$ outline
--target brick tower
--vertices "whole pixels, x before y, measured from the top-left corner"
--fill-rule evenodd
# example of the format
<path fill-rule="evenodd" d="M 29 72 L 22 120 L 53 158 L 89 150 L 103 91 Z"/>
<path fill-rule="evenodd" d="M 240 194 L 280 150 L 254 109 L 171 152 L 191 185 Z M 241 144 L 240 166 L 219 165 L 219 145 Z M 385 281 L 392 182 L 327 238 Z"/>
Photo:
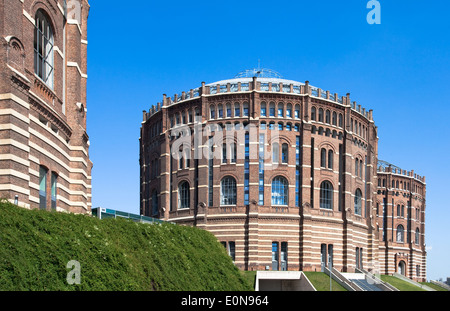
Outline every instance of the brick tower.
<path fill-rule="evenodd" d="M 89 158 L 89 139 L 86 130 L 87 32 L 87 21 L 89 10 L 88 0 L 44 0 L 40 1 L 24 0 L 1 0 L 0 5 L 0 30 L 1 34 L 0 71 L 0 197 L 27 208 L 35 208 L 82 213 L 89 213 L 91 209 L 91 175 L 92 163 Z"/>

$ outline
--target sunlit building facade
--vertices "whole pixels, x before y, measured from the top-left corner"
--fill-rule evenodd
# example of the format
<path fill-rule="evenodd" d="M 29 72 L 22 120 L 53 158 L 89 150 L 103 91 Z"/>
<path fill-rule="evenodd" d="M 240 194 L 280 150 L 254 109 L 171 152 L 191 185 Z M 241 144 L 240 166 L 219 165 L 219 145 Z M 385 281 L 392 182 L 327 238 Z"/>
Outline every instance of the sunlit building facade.
<path fill-rule="evenodd" d="M 0 7 L 1 54 L 0 67 L 1 72 L 0 83 L 0 197 L 26 208 L 34 208 L 81 213 L 89 213 L 91 209 L 91 172 L 92 164 L 89 158 L 89 138 L 86 131 L 87 27 L 89 5 L 86 0 L 46 0 L 40 1 L 22 0 L 20 1 L 3 1 Z"/>
<path fill-rule="evenodd" d="M 244 270 L 291 270 L 318 271 L 331 263 L 338 271 L 351 272 L 362 269 L 383 273 L 398 272 L 417 280 L 426 279 L 426 255 L 424 242 L 425 180 L 412 172 L 397 172 L 393 165 L 380 165 L 378 159 L 378 138 L 372 110 L 365 109 L 350 100 L 350 95 L 342 96 L 310 85 L 308 81 L 303 83 L 284 79 L 274 71 L 266 70 L 244 72 L 231 79 L 208 84 L 203 82 L 200 87 L 169 97 L 164 94 L 162 102 L 143 112 L 140 141 L 140 184 L 141 214 L 187 225 L 192 225 L 212 232 L 226 248 L 237 266 Z M 391 214 L 397 205 L 404 206 L 403 217 Z M 403 225 L 403 239 L 395 239 L 401 230 Z"/>

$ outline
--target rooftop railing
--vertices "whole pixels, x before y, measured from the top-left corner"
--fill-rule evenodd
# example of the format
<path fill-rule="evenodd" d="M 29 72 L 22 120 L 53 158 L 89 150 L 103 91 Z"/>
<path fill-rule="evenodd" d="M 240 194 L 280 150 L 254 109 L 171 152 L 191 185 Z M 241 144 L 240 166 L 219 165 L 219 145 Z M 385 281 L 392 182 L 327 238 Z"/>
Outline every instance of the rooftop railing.
<path fill-rule="evenodd" d="M 377 171 L 379 172 L 383 172 L 396 174 L 401 175 L 408 177 L 412 177 L 422 182 L 425 182 L 425 177 L 419 175 L 415 173 L 414 174 L 414 170 L 409 171 L 401 169 L 401 168 L 392 164 L 382 160 L 378 160 L 377 165 Z"/>
<path fill-rule="evenodd" d="M 163 101 L 152 106 L 148 112 L 148 113 L 144 111 L 144 121 L 160 110 L 164 106 L 170 106 L 183 101 L 197 98 L 203 95 L 213 95 L 238 92 L 258 91 L 265 92 L 287 93 L 296 94 L 303 94 L 337 103 L 343 105 L 350 105 L 352 110 L 360 114 L 369 120 L 372 120 L 372 110 L 367 111 L 355 102 L 350 101 L 350 94 L 348 93 L 344 96 L 339 97 L 337 93 L 332 93 L 313 86 L 310 86 L 308 81 L 305 83 L 291 83 L 275 82 L 257 81 L 254 77 L 254 80 L 250 82 L 231 82 L 206 85 L 203 81 L 202 86 L 180 94 L 175 94 L 173 98 L 163 95 Z M 253 84 L 256 81 L 256 85 Z"/>

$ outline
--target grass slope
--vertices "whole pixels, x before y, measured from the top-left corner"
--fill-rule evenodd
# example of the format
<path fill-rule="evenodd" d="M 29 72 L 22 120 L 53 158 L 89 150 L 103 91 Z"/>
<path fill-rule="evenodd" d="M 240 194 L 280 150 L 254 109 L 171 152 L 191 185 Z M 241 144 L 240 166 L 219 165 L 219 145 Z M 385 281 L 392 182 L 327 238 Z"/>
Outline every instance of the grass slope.
<path fill-rule="evenodd" d="M 304 273 L 316 289 L 318 291 L 330 291 L 330 276 L 327 274 L 323 272 L 318 272 L 304 271 Z M 332 278 L 331 291 L 347 291 L 347 290 L 334 280 Z"/>
<path fill-rule="evenodd" d="M 123 219 L 108 219 L 102 220 L 84 215 L 80 215 L 23 209 L 7 202 L 0 202 L 0 290 L 112 290 L 116 291 L 131 290 L 156 290 L 162 291 L 197 290 L 201 291 L 218 290 L 253 290 L 234 265 L 222 246 L 211 233 L 197 228 L 169 224 L 155 225 L 142 224 Z M 70 285 L 67 281 L 67 275 L 74 267 L 67 268 L 67 263 L 73 259 L 80 263 L 81 283 Z"/>
<path fill-rule="evenodd" d="M 394 276 L 390 275 L 380 275 L 382 281 L 389 283 L 401 291 L 427 291 L 423 289 L 408 282 Z"/>

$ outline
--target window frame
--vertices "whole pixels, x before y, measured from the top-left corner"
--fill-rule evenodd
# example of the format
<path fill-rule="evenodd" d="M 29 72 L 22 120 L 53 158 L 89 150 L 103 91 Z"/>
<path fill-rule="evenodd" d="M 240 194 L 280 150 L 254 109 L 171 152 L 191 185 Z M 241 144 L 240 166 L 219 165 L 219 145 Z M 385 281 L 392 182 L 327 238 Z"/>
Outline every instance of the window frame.
<path fill-rule="evenodd" d="M 42 80 L 45 84 L 53 90 L 54 88 L 54 29 L 48 14 L 42 9 L 38 9 L 35 15 L 34 38 L 34 72 L 38 78 Z"/>
<path fill-rule="evenodd" d="M 323 180 L 320 186 L 320 208 L 322 209 L 333 210 L 333 202 L 334 196 L 333 194 L 334 188 L 331 182 L 327 180 Z"/>
<path fill-rule="evenodd" d="M 236 205 L 237 203 L 237 186 L 236 179 L 233 177 L 228 175 L 223 178 L 222 179 L 220 183 L 220 205 L 223 206 Z"/>
<path fill-rule="evenodd" d="M 289 204 L 289 182 L 284 176 L 278 175 L 272 179 L 271 188 L 271 200 L 272 206 L 288 206 Z"/>

